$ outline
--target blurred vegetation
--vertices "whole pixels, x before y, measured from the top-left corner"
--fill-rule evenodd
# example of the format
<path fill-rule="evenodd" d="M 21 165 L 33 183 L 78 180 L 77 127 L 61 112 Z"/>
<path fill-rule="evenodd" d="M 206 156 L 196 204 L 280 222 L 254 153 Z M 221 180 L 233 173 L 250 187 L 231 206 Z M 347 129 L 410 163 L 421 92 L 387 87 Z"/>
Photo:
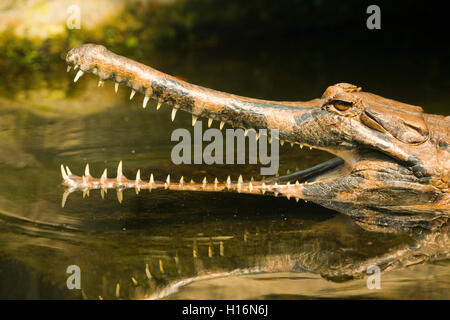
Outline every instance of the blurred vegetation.
<path fill-rule="evenodd" d="M 16 36 L 11 30 L 0 33 L 0 71 L 4 73 L 13 73 L 25 70 L 49 70 L 49 65 L 64 58 L 66 51 L 72 47 L 89 42 L 99 43 L 120 54 L 136 59 L 143 59 L 151 50 L 163 48 L 198 47 L 248 47 L 261 46 L 284 47 L 293 45 L 301 48 L 312 45 L 307 41 L 312 38 L 316 44 L 328 48 L 349 38 L 368 43 L 379 40 L 381 32 L 369 33 L 365 27 L 367 2 L 357 0 L 341 1 L 313 0 L 224 0 L 162 0 L 144 1 L 129 1 L 129 2 L 100 25 L 90 29 L 86 27 L 70 30 L 66 28 L 64 33 L 50 35 L 44 39 L 36 39 Z M 430 21 L 435 21 L 435 9 L 431 5 L 424 8 L 419 2 L 399 2 L 383 4 L 383 32 L 395 31 L 391 24 L 397 24 L 402 33 L 401 37 L 392 36 L 391 41 L 399 41 L 409 37 L 411 43 L 416 42 L 419 33 L 425 30 L 434 30 Z M 409 14 L 420 13 L 421 20 L 411 24 Z"/>
<path fill-rule="evenodd" d="M 350 6 L 325 5 L 323 0 L 240 1 L 236 0 L 219 1 L 207 0 L 178 0 L 170 4 L 155 2 L 129 2 L 123 10 L 102 25 L 92 29 L 66 30 L 65 34 L 51 35 L 46 39 L 34 39 L 18 37 L 11 30 L 0 34 L 0 67 L 22 67 L 51 62 L 69 48 L 87 42 L 99 42 L 123 54 L 139 55 L 151 48 L 187 46 L 212 46 L 222 42 L 232 42 L 252 39 L 278 34 L 278 37 L 302 26 L 313 28 L 325 25 L 331 25 L 342 19 L 329 13 L 336 12 L 342 17 Z M 335 19 L 317 19 L 321 16 L 331 16 Z M 290 10 L 293 6 L 297 10 Z"/>
<path fill-rule="evenodd" d="M 8 31 L 0 34 L 0 68 L 31 67 L 35 64 L 47 63 L 59 58 L 69 48 L 87 42 L 95 42 L 104 44 L 113 50 L 137 58 L 152 48 L 188 46 L 198 46 L 243 45 L 251 43 L 300 43 L 302 35 L 313 32 L 321 32 L 327 42 L 327 32 L 331 31 L 335 34 L 348 27 L 355 26 L 364 32 L 367 5 L 362 1 L 352 0 L 343 2 L 320 0 L 229 0 L 225 1 L 213 0 L 176 0 L 167 2 L 141 1 L 131 1 L 125 5 L 124 9 L 101 25 L 93 29 L 68 30 L 63 34 L 51 35 L 46 39 L 37 39 L 21 38 Z M 383 13 L 394 15 L 402 14 L 404 6 L 400 3 L 387 8 Z M 425 9 L 420 9 L 423 15 L 427 15 Z M 409 4 L 408 9 L 415 6 Z"/>

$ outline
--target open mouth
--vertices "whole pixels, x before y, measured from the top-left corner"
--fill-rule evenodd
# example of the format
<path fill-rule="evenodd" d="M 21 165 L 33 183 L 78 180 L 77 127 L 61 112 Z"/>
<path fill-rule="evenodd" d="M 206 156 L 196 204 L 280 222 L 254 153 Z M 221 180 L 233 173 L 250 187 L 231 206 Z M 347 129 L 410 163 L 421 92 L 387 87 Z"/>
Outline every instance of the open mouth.
<path fill-rule="evenodd" d="M 68 166 L 61 165 L 60 168 L 63 180 L 62 184 L 66 187 L 62 200 L 62 207 L 64 207 L 68 197 L 72 192 L 79 191 L 83 192 L 83 197 L 89 194 L 90 190 L 100 190 L 101 197 L 103 198 L 109 189 L 115 189 L 117 193 L 117 198 L 120 203 L 123 201 L 123 191 L 126 189 L 134 189 L 137 195 L 142 190 L 164 189 L 184 191 L 220 192 L 225 191 L 251 194 L 270 195 L 277 196 L 281 195 L 285 196 L 289 199 L 292 197 L 298 200 L 302 198 L 300 190 L 303 185 L 308 185 L 313 183 L 340 177 L 347 171 L 344 160 L 338 157 L 336 157 L 312 167 L 286 175 L 273 177 L 258 181 L 252 180 L 245 182 L 241 174 L 236 180 L 228 176 L 225 181 L 219 181 L 218 177 L 212 181 L 208 181 L 206 177 L 200 182 L 195 182 L 192 178 L 188 181 L 182 176 L 176 180 L 168 174 L 165 180 L 156 180 L 152 172 L 149 177 L 143 177 L 140 170 L 136 171 L 136 175 L 133 180 L 125 176 L 123 172 L 123 164 L 120 160 L 114 178 L 108 177 L 108 172 L 106 167 L 99 178 L 93 177 L 90 172 L 89 164 L 86 165 L 83 175 L 79 175 L 73 174 Z"/>
<path fill-rule="evenodd" d="M 142 107 L 146 108 L 150 99 L 157 99 L 156 109 L 159 110 L 162 104 L 172 105 L 171 119 L 173 122 L 179 109 L 192 113 L 193 127 L 199 118 L 207 118 L 209 128 L 214 120 L 219 121 L 219 128 L 222 129 L 225 123 L 244 128 L 246 136 L 251 127 L 268 128 L 266 121 L 257 110 L 253 110 L 251 115 L 245 113 L 247 109 L 237 106 L 231 110 L 226 110 L 212 104 L 205 107 L 205 103 L 197 96 L 187 93 L 191 86 L 197 90 L 197 86 L 182 82 L 178 83 L 173 79 L 153 69 L 119 56 L 107 57 L 103 56 L 113 54 L 103 52 L 104 47 L 92 45 L 84 45 L 88 48 L 75 48 L 77 52 L 69 52 L 67 56 L 68 73 L 72 68 L 77 71 L 73 82 L 77 82 L 86 72 L 99 76 L 98 86 L 103 86 L 104 81 L 111 80 L 115 82 L 115 87 L 116 94 L 120 84 L 131 87 L 130 100 L 139 92 L 144 95 Z M 208 181 L 205 177 L 201 182 L 187 181 L 182 177 L 175 179 L 169 175 L 164 181 L 156 180 L 153 174 L 148 177 L 143 177 L 140 170 L 136 171 L 136 176 L 132 179 L 125 176 L 122 171 L 123 165 L 121 160 L 114 178 L 110 178 L 106 169 L 100 177 L 96 178 L 91 175 L 89 165 L 86 165 L 84 174 L 80 176 L 73 174 L 68 166 L 61 165 L 62 183 L 66 188 L 62 201 L 63 207 L 69 194 L 75 191 L 80 191 L 87 195 L 90 190 L 100 190 L 102 198 L 108 189 L 116 189 L 119 203 L 123 201 L 123 189 L 135 189 L 137 194 L 140 190 L 164 189 L 190 191 L 204 191 L 209 192 L 232 191 L 241 193 L 281 195 L 298 200 L 303 197 L 302 192 L 302 187 L 317 182 L 342 176 L 347 170 L 342 158 L 337 157 L 307 169 L 283 176 L 270 178 L 263 181 L 244 181 L 241 174 L 236 181 L 229 176 L 225 181 L 219 181 L 217 177 L 212 181 Z M 279 137 L 279 141 L 274 141 L 268 136 L 269 143 L 288 143 L 292 146 L 298 143 L 302 149 L 305 145 L 311 149 L 315 147 Z M 213 90 L 208 89 L 207 93 L 212 95 L 208 99 L 213 101 L 222 97 Z M 157 83 L 149 79 L 149 75 L 155 77 L 162 79 Z M 91 62 L 97 55 L 102 57 L 95 62 Z M 279 112 L 291 111 L 287 106 Z M 237 96 L 230 95 L 225 99 L 232 99 Z M 256 130 L 255 137 L 257 141 L 259 136 Z M 251 103 L 258 100 L 248 98 Z M 235 102 L 231 100 L 230 105 L 234 106 Z"/>

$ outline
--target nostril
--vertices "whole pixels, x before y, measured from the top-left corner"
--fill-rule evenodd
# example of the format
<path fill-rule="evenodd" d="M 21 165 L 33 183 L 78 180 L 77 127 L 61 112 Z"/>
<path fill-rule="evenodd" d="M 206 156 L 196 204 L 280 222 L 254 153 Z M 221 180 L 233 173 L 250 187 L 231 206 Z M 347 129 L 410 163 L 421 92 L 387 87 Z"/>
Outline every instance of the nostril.
<path fill-rule="evenodd" d="M 68 63 L 72 63 L 74 59 L 74 57 L 73 52 L 69 51 L 66 56 L 66 59 L 65 59 Z"/>
<path fill-rule="evenodd" d="M 66 59 L 67 62 L 73 64 L 73 65 L 77 64 L 79 60 L 77 55 L 73 54 L 74 53 L 69 53 Z"/>

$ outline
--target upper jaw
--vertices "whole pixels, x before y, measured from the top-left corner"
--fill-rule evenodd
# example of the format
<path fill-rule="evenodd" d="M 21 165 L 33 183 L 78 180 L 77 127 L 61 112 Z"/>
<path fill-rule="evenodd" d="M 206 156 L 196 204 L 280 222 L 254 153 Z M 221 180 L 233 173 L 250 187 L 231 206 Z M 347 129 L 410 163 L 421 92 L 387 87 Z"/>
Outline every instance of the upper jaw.
<path fill-rule="evenodd" d="M 183 109 L 199 117 L 208 112 L 208 118 L 230 123 L 235 127 L 247 129 L 267 129 L 269 134 L 271 129 L 279 129 L 279 139 L 284 142 L 298 144 L 301 148 L 306 147 L 319 149 L 336 155 L 351 163 L 354 159 L 350 152 L 355 146 L 353 142 L 347 142 L 337 134 L 328 132 L 325 130 L 336 130 L 335 126 L 339 123 L 338 118 L 324 114 L 322 106 L 328 99 L 322 98 L 301 102 L 288 102 L 266 101 L 230 95 L 212 90 L 199 91 L 197 86 L 192 86 L 182 81 L 177 81 L 181 89 L 174 93 L 185 94 L 193 101 L 193 105 L 185 105 L 176 101 L 173 104 L 174 109 Z M 88 72 L 99 75 L 101 81 L 109 79 L 126 84 L 136 91 L 136 83 L 145 84 L 148 88 L 144 88 L 142 93 L 145 95 L 144 104 L 148 94 L 158 99 L 158 106 L 163 99 L 165 103 L 171 103 L 170 92 L 158 92 L 155 87 L 155 83 L 166 84 L 173 79 L 150 68 L 110 52 L 103 46 L 91 44 L 87 44 L 72 49 L 67 53 L 66 60 L 68 65 L 78 67 L 81 72 Z M 211 108 L 203 107 L 206 102 L 201 100 L 201 96 L 206 94 L 210 95 L 209 104 L 216 100 L 218 105 Z M 332 123 L 325 127 L 317 124 L 320 116 L 327 116 Z M 76 74 L 75 81 L 83 74 Z M 132 70 L 134 73 L 132 77 L 128 76 Z M 227 105 L 226 109 L 220 105 Z M 123 77 L 127 81 L 121 81 Z M 168 91 L 173 90 L 166 87 Z M 153 78 L 149 82 L 148 78 Z M 200 114 L 196 115 L 197 110 Z"/>

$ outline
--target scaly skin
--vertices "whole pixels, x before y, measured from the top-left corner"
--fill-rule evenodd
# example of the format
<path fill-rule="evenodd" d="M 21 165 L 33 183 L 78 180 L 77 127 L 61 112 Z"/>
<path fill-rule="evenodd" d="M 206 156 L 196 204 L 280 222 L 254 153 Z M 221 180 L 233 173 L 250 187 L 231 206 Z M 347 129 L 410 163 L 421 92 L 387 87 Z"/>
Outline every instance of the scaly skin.
<path fill-rule="evenodd" d="M 185 182 L 182 177 L 178 183 L 171 182 L 169 176 L 166 182 L 154 181 L 153 176 L 147 181 L 141 180 L 139 170 L 135 180 L 129 180 L 122 173 L 122 163 L 115 179 L 107 178 L 106 170 L 100 179 L 90 176 L 88 166 L 83 177 L 76 176 L 62 166 L 63 184 L 68 188 L 63 198 L 63 205 L 69 193 L 76 190 L 87 192 L 92 189 L 117 189 L 120 202 L 124 188 L 147 189 L 167 188 L 173 190 L 215 192 L 226 191 L 291 197 L 308 200 L 349 215 L 369 229 L 387 228 L 391 230 L 411 229 L 417 227 L 434 230 L 446 223 L 450 215 L 450 194 L 449 190 L 450 170 L 450 117 L 422 113 L 422 108 L 388 99 L 363 91 L 358 87 L 344 82 L 328 87 L 322 97 L 304 102 L 282 102 L 254 99 L 216 91 L 191 84 L 109 51 L 101 45 L 86 44 L 70 50 L 66 58 L 68 65 L 79 69 L 75 82 L 87 71 L 100 77 L 99 85 L 109 79 L 132 88 L 132 97 L 136 91 L 145 96 L 143 105 L 144 109 L 150 98 L 158 100 L 158 108 L 164 103 L 173 106 L 172 121 L 178 108 L 193 114 L 193 123 L 200 117 L 211 119 L 226 123 L 252 131 L 260 129 L 278 129 L 281 142 L 285 141 L 324 150 L 338 157 L 313 168 L 265 181 L 243 181 L 241 176 L 236 183 L 231 181 L 207 183 L 206 179 L 201 183 Z"/>

